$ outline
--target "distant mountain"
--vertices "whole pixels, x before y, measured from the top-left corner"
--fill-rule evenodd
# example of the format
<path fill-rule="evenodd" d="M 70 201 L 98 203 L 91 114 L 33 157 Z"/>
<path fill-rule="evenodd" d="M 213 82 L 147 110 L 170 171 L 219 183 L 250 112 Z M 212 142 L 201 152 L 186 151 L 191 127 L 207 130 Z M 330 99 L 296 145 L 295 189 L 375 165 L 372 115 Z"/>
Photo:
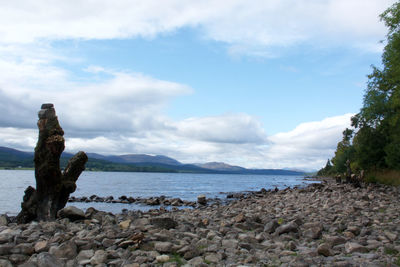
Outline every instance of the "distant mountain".
<path fill-rule="evenodd" d="M 303 175 L 305 172 L 279 169 L 248 169 L 238 166 L 234 166 L 221 162 L 212 162 L 201 164 L 183 164 L 172 158 L 160 155 L 154 156 L 142 154 L 113 155 L 107 156 L 94 153 L 87 153 L 89 159 L 86 165 L 86 170 L 101 171 L 115 171 L 138 172 L 169 172 L 192 173 L 206 173 L 229 174 L 245 174 L 268 175 Z M 8 168 L 12 169 L 21 167 L 26 168 L 34 168 L 33 156 L 33 152 L 25 152 L 10 148 L 4 147 L 0 147 L 0 168 Z M 64 152 L 61 157 L 60 161 L 61 167 L 65 167 L 69 158 L 74 155 L 70 153 Z"/>
<path fill-rule="evenodd" d="M 87 153 L 87 154 L 89 158 L 100 159 L 109 161 L 117 163 L 158 163 L 170 165 L 183 165 L 180 162 L 172 158 L 166 157 L 168 156 L 158 155 L 154 156 L 143 154 L 130 154 L 122 155 L 114 156 L 116 155 L 110 156 L 106 156 L 94 153 Z"/>
<path fill-rule="evenodd" d="M 202 168 L 213 170 L 224 171 L 242 171 L 246 170 L 245 168 L 237 166 L 233 166 L 222 162 L 210 162 L 206 163 L 202 163 L 204 164 L 198 163 L 200 164 L 194 164 Z"/>
<path fill-rule="evenodd" d="M 10 148 L 6 147 L 1 147 L 0 145 L 0 156 L 6 156 L 10 159 L 11 158 L 16 158 L 14 159 L 21 158 L 27 158 L 33 156 L 33 152 L 25 152 Z"/>

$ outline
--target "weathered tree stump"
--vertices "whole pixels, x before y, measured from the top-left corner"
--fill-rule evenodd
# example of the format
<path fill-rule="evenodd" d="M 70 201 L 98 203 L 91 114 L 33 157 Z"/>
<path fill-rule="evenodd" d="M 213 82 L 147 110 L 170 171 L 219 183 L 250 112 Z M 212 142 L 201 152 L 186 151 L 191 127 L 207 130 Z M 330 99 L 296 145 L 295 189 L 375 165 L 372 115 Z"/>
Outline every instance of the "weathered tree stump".
<path fill-rule="evenodd" d="M 83 151 L 79 152 L 70 159 L 64 171 L 61 173 L 60 164 L 60 157 L 65 147 L 64 133 L 58 121 L 53 104 L 43 104 L 38 114 L 39 120 L 37 124 L 39 129 L 39 135 L 37 144 L 35 148 L 35 157 L 34 155 L 35 168 L 36 190 L 30 186 L 25 190 L 25 194 L 21 206 L 22 210 L 17 217 L 17 223 L 27 223 L 33 220 L 46 221 L 54 220 L 59 210 L 65 207 L 70 194 L 76 190 L 76 182 L 79 176 L 85 168 L 85 165 L 88 159 L 87 155 Z"/>

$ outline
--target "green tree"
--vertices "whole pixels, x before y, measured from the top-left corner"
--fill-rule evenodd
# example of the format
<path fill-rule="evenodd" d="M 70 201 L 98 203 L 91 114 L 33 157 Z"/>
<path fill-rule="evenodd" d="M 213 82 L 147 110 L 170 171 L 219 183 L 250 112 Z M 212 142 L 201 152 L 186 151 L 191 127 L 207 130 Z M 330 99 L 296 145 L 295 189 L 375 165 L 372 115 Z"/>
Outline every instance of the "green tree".
<path fill-rule="evenodd" d="M 359 166 L 364 169 L 380 169 L 384 168 L 395 169 L 400 169 L 400 2 L 397 2 L 381 14 L 380 18 L 388 28 L 386 44 L 382 56 L 382 68 L 373 67 L 373 71 L 368 77 L 367 89 L 364 97 L 363 106 L 358 114 L 352 118 L 352 124 L 357 130 L 354 139 L 355 158 Z"/>
<path fill-rule="evenodd" d="M 328 159 L 326 164 L 325 167 L 318 171 L 317 175 L 320 176 L 326 176 L 331 174 L 333 170 L 333 167 L 331 163 L 330 159 Z"/>
<path fill-rule="evenodd" d="M 352 161 L 354 153 L 354 149 L 352 145 L 352 142 L 353 130 L 346 128 L 347 129 L 343 131 L 343 136 L 342 141 L 341 141 L 337 144 L 337 148 L 335 154 L 335 155 L 332 159 L 332 161 L 334 165 L 333 170 L 337 173 L 342 173 L 346 171 L 346 162 L 348 159 Z"/>

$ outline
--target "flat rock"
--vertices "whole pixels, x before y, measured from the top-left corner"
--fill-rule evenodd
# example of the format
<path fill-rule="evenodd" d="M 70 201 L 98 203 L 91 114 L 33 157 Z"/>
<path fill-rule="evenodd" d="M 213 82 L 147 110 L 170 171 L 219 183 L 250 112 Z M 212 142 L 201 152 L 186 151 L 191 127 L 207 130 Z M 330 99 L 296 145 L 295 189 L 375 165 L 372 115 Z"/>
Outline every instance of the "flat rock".
<path fill-rule="evenodd" d="M 298 232 L 298 225 L 294 222 L 290 222 L 288 223 L 280 226 L 274 231 L 279 235 L 292 232 Z"/>
<path fill-rule="evenodd" d="M 326 257 L 327 257 L 332 255 L 330 248 L 330 246 L 326 243 L 322 243 L 324 244 L 319 245 L 317 249 L 317 253 L 320 255 L 322 255 Z"/>
<path fill-rule="evenodd" d="M 397 234 L 392 232 L 386 231 L 385 230 L 384 234 L 389 240 L 393 242 L 397 240 Z"/>
<path fill-rule="evenodd" d="M 164 255 L 160 255 L 156 257 L 156 261 L 159 263 L 164 263 L 169 261 L 170 259 L 171 258 L 167 255 L 163 254 Z"/>
<path fill-rule="evenodd" d="M 128 229 L 131 223 L 131 220 L 129 219 L 127 220 L 121 221 L 118 225 L 124 230 Z"/>
<path fill-rule="evenodd" d="M 59 267 L 64 265 L 52 254 L 45 252 L 41 252 L 43 253 L 38 254 L 37 259 L 37 265 L 41 267 Z"/>
<path fill-rule="evenodd" d="M 81 220 L 85 219 L 85 213 L 80 209 L 73 206 L 68 206 L 58 211 L 58 217 L 61 218 L 67 218 L 71 220 L 72 221 Z"/>
<path fill-rule="evenodd" d="M 90 259 L 94 256 L 94 250 L 92 249 L 88 250 L 81 250 L 77 256 L 76 259 L 79 263 L 80 262 L 84 260 L 89 260 L 89 264 L 90 263 Z"/>
<path fill-rule="evenodd" d="M 151 218 L 150 221 L 151 224 L 159 228 L 167 229 L 168 230 L 172 228 L 174 228 L 178 226 L 177 222 L 172 219 L 173 218 L 167 217 L 154 217 L 156 218 Z"/>
<path fill-rule="evenodd" d="M 349 242 L 345 244 L 345 247 L 346 253 L 352 253 L 356 252 L 363 253 L 368 253 L 368 248 L 365 247 L 357 243 L 353 242 Z"/>
<path fill-rule="evenodd" d="M 0 215 L 0 226 L 7 226 L 9 222 L 9 220 L 8 216 L 4 214 L 5 215 Z"/>
<path fill-rule="evenodd" d="M 326 238 L 327 242 L 331 243 L 332 246 L 336 246 L 341 244 L 345 244 L 346 243 L 346 239 L 342 237 L 338 236 L 331 236 Z"/>
<path fill-rule="evenodd" d="M 40 253 L 46 251 L 48 248 L 48 241 L 39 241 L 37 242 L 36 242 L 34 246 L 34 250 L 36 253 Z"/>
<path fill-rule="evenodd" d="M 77 247 L 75 243 L 71 241 L 67 242 L 66 242 L 56 247 L 57 246 L 50 247 L 49 252 L 51 254 L 58 258 L 62 258 L 73 259 L 76 257 L 77 253 Z"/>
<path fill-rule="evenodd" d="M 3 267 L 13 267 L 12 263 L 9 261 L 4 259 L 0 259 L 0 266 Z"/>
<path fill-rule="evenodd" d="M 270 234 L 271 233 L 275 232 L 275 231 L 279 226 L 279 224 L 277 220 L 272 220 L 270 221 L 265 225 L 264 230 L 265 232 Z"/>
<path fill-rule="evenodd" d="M 164 253 L 168 253 L 172 252 L 173 244 L 170 242 L 156 242 L 154 245 L 154 249 L 159 252 Z"/>
<path fill-rule="evenodd" d="M 108 257 L 107 252 L 103 250 L 96 250 L 92 258 L 90 260 L 90 264 L 93 265 L 97 265 L 102 264 L 106 262 Z"/>

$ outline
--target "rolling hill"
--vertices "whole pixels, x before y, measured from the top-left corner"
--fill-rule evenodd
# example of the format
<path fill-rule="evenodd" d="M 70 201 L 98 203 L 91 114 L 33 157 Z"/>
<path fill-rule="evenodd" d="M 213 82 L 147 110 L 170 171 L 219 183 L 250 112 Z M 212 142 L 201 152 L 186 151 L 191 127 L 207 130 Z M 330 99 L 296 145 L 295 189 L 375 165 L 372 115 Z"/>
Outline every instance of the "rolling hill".
<path fill-rule="evenodd" d="M 234 166 L 221 162 L 212 162 L 200 164 L 184 164 L 170 157 L 159 155 L 154 156 L 142 154 L 110 155 L 104 155 L 93 153 L 87 153 L 89 159 L 86 165 L 86 170 L 97 171 L 115 171 L 138 172 L 165 172 L 188 173 L 206 173 L 229 174 L 244 174 L 267 175 L 303 175 L 305 172 L 277 169 L 248 169 L 238 166 Z M 30 168 L 34 168 L 33 156 L 33 152 L 25 152 L 6 147 L 0 147 L 0 168 L 7 169 Z M 60 162 L 62 167 L 65 167 L 69 158 L 74 155 L 70 153 L 64 152 L 61 157 Z"/>

